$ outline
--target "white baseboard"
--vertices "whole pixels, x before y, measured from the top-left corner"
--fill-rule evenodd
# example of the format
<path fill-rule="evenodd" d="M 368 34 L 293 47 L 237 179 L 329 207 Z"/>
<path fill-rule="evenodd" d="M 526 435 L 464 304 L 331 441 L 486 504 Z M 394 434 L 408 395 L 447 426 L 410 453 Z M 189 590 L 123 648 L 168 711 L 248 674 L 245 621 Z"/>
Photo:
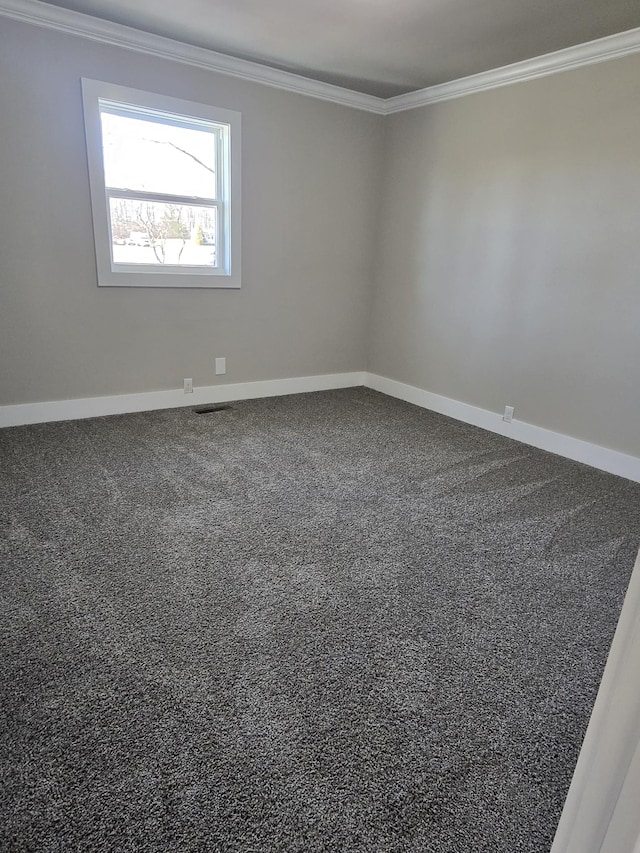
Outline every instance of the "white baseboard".
<path fill-rule="evenodd" d="M 640 483 L 640 458 L 629 455 L 514 419 L 510 424 L 504 422 L 500 414 L 423 390 L 407 384 L 371 373 L 366 373 L 364 384 L 370 388 L 464 422 L 591 466 Z"/>
<path fill-rule="evenodd" d="M 101 416 L 232 401 L 336 389 L 364 385 L 365 372 L 350 372 L 272 380 L 194 387 L 192 394 L 185 395 L 182 389 L 138 393 L 1 406 L 0 411 L 0 428 L 46 422 L 79 419 Z"/>
<path fill-rule="evenodd" d="M 0 428 L 39 423 L 189 406 L 352 387 L 363 385 L 380 392 L 462 421 L 640 483 L 640 459 L 515 419 L 509 424 L 504 422 L 500 414 L 435 394 L 407 384 L 371 373 L 352 372 L 209 386 L 194 387 L 193 394 L 185 395 L 182 389 L 0 406 Z"/>

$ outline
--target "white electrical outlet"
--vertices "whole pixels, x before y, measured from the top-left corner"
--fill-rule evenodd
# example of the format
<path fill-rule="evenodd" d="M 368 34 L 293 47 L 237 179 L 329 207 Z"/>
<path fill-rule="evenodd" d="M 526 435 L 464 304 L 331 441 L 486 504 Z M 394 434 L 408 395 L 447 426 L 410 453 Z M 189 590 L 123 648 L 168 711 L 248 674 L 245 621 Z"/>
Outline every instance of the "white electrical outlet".
<path fill-rule="evenodd" d="M 193 393 L 193 382 L 192 378 L 185 378 L 184 381 L 184 394 Z"/>
<path fill-rule="evenodd" d="M 510 406 L 505 406 L 505 409 L 503 417 L 503 421 L 507 423 L 511 423 L 512 421 L 514 411 L 514 407 Z"/>
<path fill-rule="evenodd" d="M 215 371 L 216 375 L 221 375 L 226 373 L 226 357 L 217 357 L 215 360 Z"/>

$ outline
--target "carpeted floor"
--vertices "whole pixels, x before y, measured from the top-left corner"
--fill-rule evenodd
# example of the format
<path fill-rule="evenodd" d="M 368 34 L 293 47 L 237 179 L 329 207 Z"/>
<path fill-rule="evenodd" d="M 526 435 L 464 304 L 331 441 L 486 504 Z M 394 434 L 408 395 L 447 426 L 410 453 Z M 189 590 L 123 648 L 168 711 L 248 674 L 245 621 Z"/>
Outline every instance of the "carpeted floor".
<path fill-rule="evenodd" d="M 13 851 L 188 851 L 405 853 L 545 853 L 550 846 L 606 658 L 640 539 L 640 486 L 362 389 L 236 403 L 229 411 L 197 416 L 187 408 L 0 431 L 2 609 L 0 849 Z"/>

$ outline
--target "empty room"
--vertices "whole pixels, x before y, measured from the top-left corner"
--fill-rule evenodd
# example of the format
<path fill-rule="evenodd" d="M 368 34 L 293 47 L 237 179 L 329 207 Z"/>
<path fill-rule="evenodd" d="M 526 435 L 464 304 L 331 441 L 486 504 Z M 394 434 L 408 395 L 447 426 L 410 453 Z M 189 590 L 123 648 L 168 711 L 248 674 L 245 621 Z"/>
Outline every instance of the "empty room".
<path fill-rule="evenodd" d="M 139 0 L 0 0 L 0 850 L 267 853 L 640 853 L 640 222 L 640 6 L 627 0 L 445 0 L 258 2 L 254 0 Z"/>

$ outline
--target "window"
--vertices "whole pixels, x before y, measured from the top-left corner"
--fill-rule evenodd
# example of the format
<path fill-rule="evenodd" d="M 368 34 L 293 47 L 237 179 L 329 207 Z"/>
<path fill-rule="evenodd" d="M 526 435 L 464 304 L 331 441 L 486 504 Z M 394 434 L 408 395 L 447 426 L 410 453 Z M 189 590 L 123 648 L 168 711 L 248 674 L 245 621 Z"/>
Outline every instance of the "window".
<path fill-rule="evenodd" d="M 92 213 L 99 285 L 113 286 L 190 287 L 240 287 L 240 113 L 90 80 L 82 80 Z"/>

